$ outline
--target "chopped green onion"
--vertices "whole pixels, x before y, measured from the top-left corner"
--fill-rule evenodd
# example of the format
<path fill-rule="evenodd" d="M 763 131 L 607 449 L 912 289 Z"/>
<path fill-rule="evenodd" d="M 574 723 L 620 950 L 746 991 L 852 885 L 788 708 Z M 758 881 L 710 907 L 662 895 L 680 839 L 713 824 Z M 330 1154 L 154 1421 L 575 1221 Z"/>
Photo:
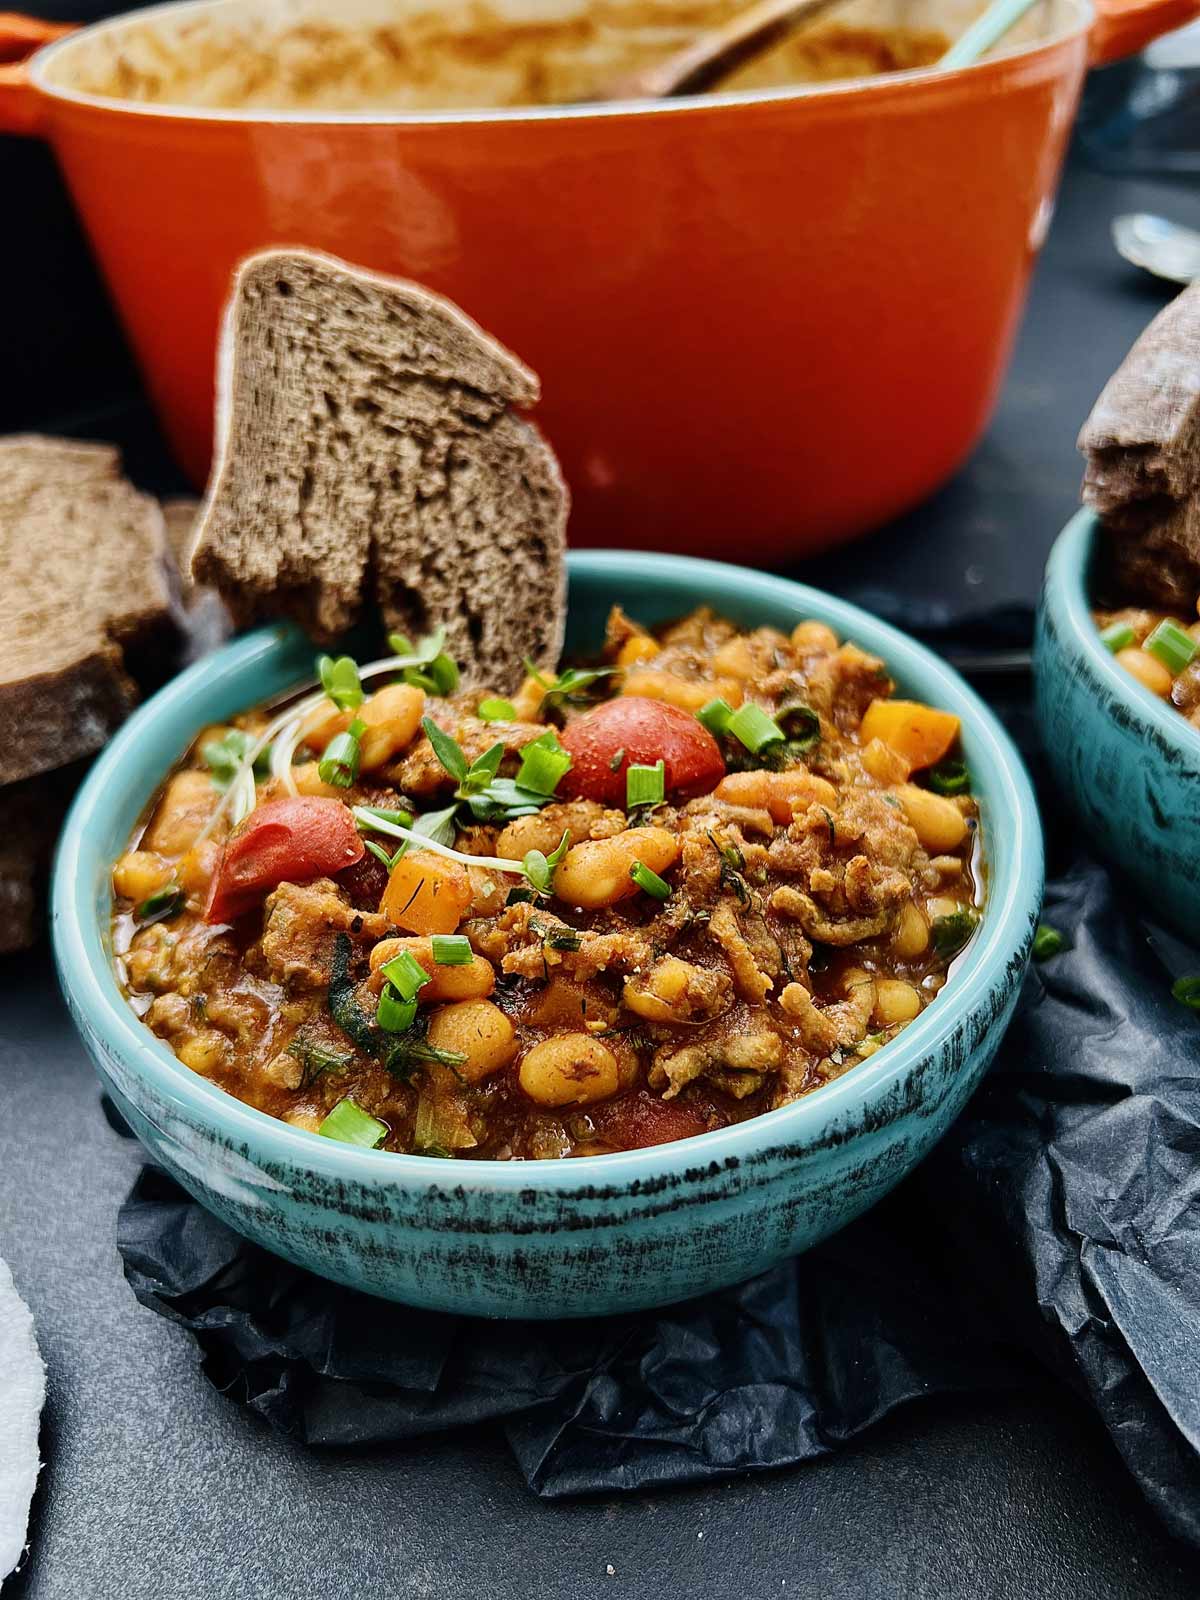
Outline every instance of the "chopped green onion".
<path fill-rule="evenodd" d="M 477 706 L 476 715 L 482 720 L 488 722 L 517 720 L 517 711 L 512 702 L 502 698 L 493 697 L 484 700 Z"/>
<path fill-rule="evenodd" d="M 664 901 L 668 899 L 672 892 L 671 886 L 650 868 L 640 861 L 635 861 L 629 870 L 629 876 L 639 888 L 657 900 Z"/>
<path fill-rule="evenodd" d="M 361 720 L 356 719 L 345 732 L 340 733 L 330 740 L 318 764 L 318 774 L 322 782 L 339 788 L 351 788 L 358 776 L 361 756 L 360 740 L 366 729 Z"/>
<path fill-rule="evenodd" d="M 1174 999 L 1184 1005 L 1192 1009 L 1200 1010 L 1200 977 L 1194 976 L 1186 976 L 1178 979 L 1173 983 L 1171 992 Z"/>
<path fill-rule="evenodd" d="M 154 891 L 136 907 L 135 914 L 138 920 L 144 924 L 153 923 L 174 915 L 183 907 L 186 898 L 184 890 L 177 884 L 169 884 Z"/>
<path fill-rule="evenodd" d="M 335 658 L 323 654 L 317 660 L 317 672 L 322 688 L 330 700 L 341 710 L 354 710 L 363 703 L 364 695 L 357 664 L 350 656 Z"/>
<path fill-rule="evenodd" d="M 727 731 L 734 736 L 750 751 L 757 754 L 769 745 L 784 740 L 785 734 L 776 721 L 753 702 L 746 702 L 734 712 L 729 719 Z"/>
<path fill-rule="evenodd" d="M 528 924 L 529 930 L 542 940 L 546 947 L 553 950 L 575 952 L 582 948 L 582 937 L 580 933 L 566 925 L 550 928 L 532 917 Z"/>
<path fill-rule="evenodd" d="M 701 707 L 696 718 L 714 735 L 721 736 L 728 732 L 733 709 L 725 699 L 719 697 L 711 700 Z"/>
<path fill-rule="evenodd" d="M 1102 643 L 1114 654 L 1132 645 L 1135 640 L 1134 630 L 1128 623 L 1118 622 L 1113 622 L 1100 631 L 1099 637 Z"/>
<path fill-rule="evenodd" d="M 371 827 L 371 818 L 378 818 L 384 821 L 404 827 L 412 827 L 413 817 L 408 811 L 361 804 L 357 809 L 358 815 L 357 822 L 360 829 Z M 360 816 L 362 812 L 370 813 L 369 817 Z"/>
<path fill-rule="evenodd" d="M 405 950 L 381 966 L 384 978 L 393 986 L 402 1000 L 409 1001 L 416 999 L 419 989 L 431 981 L 429 976 L 410 950 Z"/>
<path fill-rule="evenodd" d="M 810 706 L 803 703 L 795 703 L 779 709 L 776 720 L 796 753 L 801 753 L 819 741 L 821 732 L 819 714 Z"/>
<path fill-rule="evenodd" d="M 389 981 L 384 987 L 380 995 L 376 1016 L 379 1027 L 388 1032 L 399 1033 L 407 1031 L 413 1025 L 417 1012 L 417 1001 L 413 999 L 403 1000 Z"/>
<path fill-rule="evenodd" d="M 1143 648 L 1161 662 L 1174 677 L 1191 663 L 1200 648 L 1195 640 L 1181 627 L 1169 618 L 1164 618 L 1145 639 Z"/>
<path fill-rule="evenodd" d="M 435 755 L 442 766 L 458 783 L 462 783 L 468 772 L 468 764 L 464 753 L 455 739 L 427 716 L 422 718 L 421 726 L 429 740 Z"/>
<path fill-rule="evenodd" d="M 432 935 L 432 952 L 435 963 L 439 965 L 456 966 L 471 964 L 475 958 L 469 939 L 464 935 Z"/>
<path fill-rule="evenodd" d="M 665 796 L 665 762 L 661 757 L 655 765 L 631 764 L 626 770 L 626 808 L 630 810 L 643 806 L 654 806 L 661 803 Z"/>
<path fill-rule="evenodd" d="M 928 769 L 925 775 L 925 782 L 929 789 L 938 794 L 945 796 L 955 796 L 968 791 L 970 783 L 970 776 L 964 762 L 956 758 L 949 758 Z"/>
<path fill-rule="evenodd" d="M 329 1138 L 370 1149 L 378 1147 L 386 1138 L 389 1131 L 386 1125 L 362 1110 L 351 1098 L 347 1097 L 338 1103 L 324 1119 L 317 1130 L 318 1134 Z"/>
<path fill-rule="evenodd" d="M 526 852 L 522 862 L 522 872 L 537 893 L 549 893 L 552 885 L 553 873 L 564 857 L 570 842 L 570 831 L 565 829 L 557 848 L 548 856 L 536 849 Z"/>
<path fill-rule="evenodd" d="M 532 888 L 525 886 L 515 886 L 508 891 L 505 902 L 506 907 L 521 903 L 534 903 L 537 899 L 537 892 Z"/>
<path fill-rule="evenodd" d="M 1068 947 L 1067 941 L 1063 934 L 1049 925 L 1041 924 L 1037 929 L 1032 944 L 1032 959 L 1041 962 L 1065 951 Z"/>
<path fill-rule="evenodd" d="M 546 796 L 552 795 L 561 779 L 571 766 L 571 756 L 562 748 L 554 731 L 550 730 L 523 748 L 521 765 L 516 780 L 518 787 Z"/>
<path fill-rule="evenodd" d="M 978 914 L 971 908 L 965 907 L 953 913 L 934 919 L 931 928 L 933 946 L 936 953 L 947 958 L 956 954 L 968 943 L 974 932 L 978 921 Z"/>

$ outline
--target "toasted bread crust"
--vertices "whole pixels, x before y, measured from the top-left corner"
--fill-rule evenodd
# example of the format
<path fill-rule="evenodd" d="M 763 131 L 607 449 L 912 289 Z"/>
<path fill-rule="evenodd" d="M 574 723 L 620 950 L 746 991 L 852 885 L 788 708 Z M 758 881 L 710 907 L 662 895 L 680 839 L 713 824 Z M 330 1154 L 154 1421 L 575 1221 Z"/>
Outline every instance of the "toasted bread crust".
<path fill-rule="evenodd" d="M 239 269 L 226 315 L 218 385 L 218 455 L 192 554 L 192 577 L 219 588 L 238 621 L 286 615 L 327 643 L 359 619 L 366 601 L 376 599 L 387 626 L 412 634 L 443 623 L 467 679 L 509 688 L 519 676 L 522 656 L 555 659 L 561 646 L 565 598 L 564 550 L 567 495 L 556 461 L 536 429 L 515 411 L 538 399 L 537 377 L 450 303 L 414 285 L 361 270 L 315 252 L 285 249 L 252 256 Z"/>

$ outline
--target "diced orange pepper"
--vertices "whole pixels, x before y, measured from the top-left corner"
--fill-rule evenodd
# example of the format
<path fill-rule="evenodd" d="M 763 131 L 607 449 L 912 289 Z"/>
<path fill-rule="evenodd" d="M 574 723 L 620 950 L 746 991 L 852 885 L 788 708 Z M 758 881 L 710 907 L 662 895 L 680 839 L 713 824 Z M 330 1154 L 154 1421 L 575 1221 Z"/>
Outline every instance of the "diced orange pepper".
<path fill-rule="evenodd" d="M 392 869 L 379 909 L 394 925 L 409 932 L 424 935 L 453 933 L 472 900 L 471 884 L 465 867 L 426 850 L 407 852 Z"/>
<path fill-rule="evenodd" d="M 944 757 L 958 735 L 960 723 L 957 716 L 917 702 L 892 699 L 874 699 L 867 708 L 860 725 L 859 732 L 864 745 L 877 738 L 904 757 L 913 771 L 929 766 Z"/>

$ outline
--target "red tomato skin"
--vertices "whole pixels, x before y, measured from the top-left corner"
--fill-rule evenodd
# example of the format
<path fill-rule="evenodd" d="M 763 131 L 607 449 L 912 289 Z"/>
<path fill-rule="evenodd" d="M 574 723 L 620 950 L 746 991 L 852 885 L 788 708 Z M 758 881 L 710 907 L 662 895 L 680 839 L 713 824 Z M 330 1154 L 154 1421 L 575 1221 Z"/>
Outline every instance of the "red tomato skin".
<path fill-rule="evenodd" d="M 338 800 L 322 797 L 285 797 L 262 803 L 230 834 L 211 885 L 203 919 L 210 924 L 224 924 L 258 905 L 266 894 L 285 881 L 301 882 L 335 873 L 360 861 L 366 850 L 348 807 Z"/>
<path fill-rule="evenodd" d="M 626 799 L 626 768 L 631 764 L 654 765 L 660 758 L 664 761 L 666 793 L 688 798 L 711 791 L 725 775 L 725 764 L 714 736 L 699 722 L 684 710 L 641 696 L 624 696 L 606 702 L 566 725 L 560 741 L 572 756 L 572 766 L 560 782 L 557 792 L 564 798 L 589 798 L 610 806 L 623 807 Z M 614 768 L 613 762 L 620 752 L 621 758 Z"/>
<path fill-rule="evenodd" d="M 600 1137 L 623 1149 L 641 1149 L 710 1131 L 710 1122 L 698 1108 L 675 1100 L 665 1101 L 643 1089 L 603 1106 L 592 1108 L 591 1117 Z"/>

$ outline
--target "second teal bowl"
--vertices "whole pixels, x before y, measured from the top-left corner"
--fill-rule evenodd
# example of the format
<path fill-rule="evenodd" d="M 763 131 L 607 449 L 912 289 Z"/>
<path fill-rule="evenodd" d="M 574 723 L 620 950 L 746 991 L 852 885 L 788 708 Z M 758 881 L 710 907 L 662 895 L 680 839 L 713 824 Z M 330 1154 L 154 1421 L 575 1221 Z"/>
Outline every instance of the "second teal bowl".
<path fill-rule="evenodd" d="M 1141 685 L 1117 663 L 1100 639 L 1091 611 L 1091 576 L 1099 526 L 1091 512 L 1080 512 L 1059 536 L 1048 563 L 1036 631 L 1034 661 L 1036 710 L 1047 759 L 1059 786 L 1101 853 L 1142 891 L 1148 912 L 1194 940 L 1200 920 L 1200 734 L 1174 709 Z"/>
<path fill-rule="evenodd" d="M 918 1163 L 957 1116 L 993 1057 L 1016 999 L 1041 904 L 1043 848 L 1031 788 L 1007 735 L 971 690 L 935 656 L 878 620 L 820 592 L 745 569 L 645 554 L 595 552 L 570 559 L 569 649 L 596 649 L 614 600 L 644 622 L 666 621 L 707 602 L 742 623 L 790 626 L 812 616 L 886 659 L 903 692 L 958 713 L 982 818 L 988 889 L 982 926 L 937 1000 L 891 1044 L 829 1085 L 789 1106 L 735 1126 L 669 1145 L 573 1161 L 455 1162 L 352 1148 L 291 1126 L 248 1107 L 189 1070 L 133 1015 L 115 980 L 110 943 L 111 865 L 156 787 L 201 727 L 292 687 L 311 672 L 312 647 L 295 633 L 267 628 L 231 644 L 179 677 L 132 717 L 93 767 L 66 825 L 53 879 L 53 936 L 63 991 L 102 1081 L 151 1155 L 217 1216 L 257 1243 L 323 1276 L 367 1292 L 424 1307 L 494 1316 L 543 1317 L 595 1315 L 663 1304 L 740 1281 L 818 1242 L 875 1203 Z"/>

